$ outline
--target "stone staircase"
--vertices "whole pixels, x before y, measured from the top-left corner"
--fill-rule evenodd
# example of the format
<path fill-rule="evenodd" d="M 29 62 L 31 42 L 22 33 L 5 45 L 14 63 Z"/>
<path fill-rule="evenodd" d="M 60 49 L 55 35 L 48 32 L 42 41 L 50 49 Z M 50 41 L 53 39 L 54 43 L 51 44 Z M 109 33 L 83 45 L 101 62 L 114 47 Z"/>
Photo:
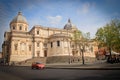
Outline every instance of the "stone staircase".
<path fill-rule="evenodd" d="M 58 63 L 68 63 L 70 60 L 70 63 L 82 63 L 82 60 L 80 56 L 79 57 L 69 56 L 71 57 L 67 56 L 53 56 L 51 57 L 37 57 L 25 60 L 25 61 L 18 62 L 14 65 L 19 66 L 32 66 L 30 65 L 34 62 L 39 62 L 45 64 Z M 95 63 L 102 62 L 97 60 L 94 58 L 86 57 L 84 59 L 86 64 L 87 63 Z"/>
<path fill-rule="evenodd" d="M 54 56 L 50 57 L 47 57 L 46 62 L 46 63 L 50 64 L 48 63 L 68 63 L 70 60 L 70 63 L 82 63 L 82 59 L 81 56 Z M 95 63 L 96 61 L 96 59 L 92 57 L 86 57 L 85 55 L 84 59 L 85 63 Z"/>
<path fill-rule="evenodd" d="M 34 62 L 39 62 L 45 64 L 46 64 L 46 57 L 34 57 L 36 58 L 27 59 L 27 60 L 16 63 L 17 66 L 32 66 L 30 65 Z"/>

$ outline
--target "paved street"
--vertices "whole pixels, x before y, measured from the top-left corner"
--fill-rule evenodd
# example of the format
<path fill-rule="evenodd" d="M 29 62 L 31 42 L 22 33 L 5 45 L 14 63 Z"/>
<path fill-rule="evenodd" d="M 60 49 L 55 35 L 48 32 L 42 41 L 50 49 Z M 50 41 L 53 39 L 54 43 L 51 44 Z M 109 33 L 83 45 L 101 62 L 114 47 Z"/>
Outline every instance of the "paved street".
<path fill-rule="evenodd" d="M 89 64 L 87 63 L 83 65 L 80 63 L 70 63 L 72 64 L 64 63 L 57 63 L 47 64 L 46 67 L 53 68 L 67 69 L 82 69 L 83 71 L 83 69 L 87 70 L 85 69 L 90 70 L 88 69 L 92 70 L 90 69 L 99 70 L 112 70 L 110 69 L 114 70 L 112 69 L 116 70 L 120 70 L 120 63 L 116 63 L 112 64 L 104 62 L 99 62 L 101 63 L 94 63 L 90 64 L 89 62 Z"/>
<path fill-rule="evenodd" d="M 23 67 L 7 66 L 0 66 L 0 80 L 94 80 L 92 79 L 97 80 L 119 80 L 120 78 L 120 70 L 98 70 L 90 69 L 92 70 L 88 69 L 90 70 L 74 69 L 75 68 L 71 69 L 64 69 L 56 68 L 58 69 L 53 68 L 49 68 L 42 70 L 33 70 L 29 67 Z"/>

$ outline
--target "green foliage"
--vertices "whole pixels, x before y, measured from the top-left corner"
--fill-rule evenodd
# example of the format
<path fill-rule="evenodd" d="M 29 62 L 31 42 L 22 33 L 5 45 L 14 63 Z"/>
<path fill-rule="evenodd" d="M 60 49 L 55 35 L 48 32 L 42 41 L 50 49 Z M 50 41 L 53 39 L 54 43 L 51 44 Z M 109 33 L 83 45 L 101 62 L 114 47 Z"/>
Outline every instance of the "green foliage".
<path fill-rule="evenodd" d="M 80 32 L 82 31 L 77 30 L 75 31 L 74 32 L 73 40 L 76 41 L 85 41 L 90 39 L 90 32 L 84 33 Z"/>
<path fill-rule="evenodd" d="M 106 47 L 111 48 L 111 49 L 116 51 L 119 52 L 120 50 L 119 51 L 120 45 L 120 20 L 114 19 L 115 20 L 111 20 L 111 22 L 107 24 L 103 27 L 98 29 L 96 33 L 96 38 L 99 43 L 99 47 Z"/>
<path fill-rule="evenodd" d="M 82 36 L 82 32 L 78 30 L 77 30 L 73 32 L 75 33 L 74 34 L 73 39 L 75 42 L 80 40 L 80 39 Z"/>
<path fill-rule="evenodd" d="M 81 56 L 82 58 L 82 63 L 83 65 L 85 61 L 84 60 L 84 55 L 85 47 L 88 43 L 87 42 L 90 38 L 90 33 L 87 33 L 83 35 L 83 33 L 81 31 L 78 30 L 74 31 L 73 40 L 75 44 L 75 48 L 77 52 L 77 45 L 79 48 L 79 53 L 83 55 Z"/>
<path fill-rule="evenodd" d="M 74 30 L 73 40 L 75 44 L 76 48 L 77 46 L 81 47 L 85 47 L 83 46 L 88 45 L 88 41 L 90 40 L 90 33 L 89 32 L 87 33 L 82 33 L 81 31 L 77 30 L 75 32 Z"/>

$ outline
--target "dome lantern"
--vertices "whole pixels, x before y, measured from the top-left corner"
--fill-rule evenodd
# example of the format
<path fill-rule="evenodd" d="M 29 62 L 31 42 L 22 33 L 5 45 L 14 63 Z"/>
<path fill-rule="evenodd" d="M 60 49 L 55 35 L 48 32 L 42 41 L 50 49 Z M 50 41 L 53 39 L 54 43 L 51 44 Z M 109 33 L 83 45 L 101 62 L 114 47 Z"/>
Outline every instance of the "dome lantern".
<path fill-rule="evenodd" d="M 71 21 L 72 20 L 68 19 L 68 23 L 71 23 Z"/>
<path fill-rule="evenodd" d="M 22 15 L 22 11 L 21 13 L 19 10 L 18 15 Z"/>

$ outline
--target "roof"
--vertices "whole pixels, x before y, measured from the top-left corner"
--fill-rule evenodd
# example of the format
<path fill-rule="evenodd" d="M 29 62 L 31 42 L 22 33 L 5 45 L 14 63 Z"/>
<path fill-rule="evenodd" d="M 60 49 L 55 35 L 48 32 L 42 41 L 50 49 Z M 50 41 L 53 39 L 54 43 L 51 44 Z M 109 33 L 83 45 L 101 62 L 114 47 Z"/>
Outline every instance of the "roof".
<path fill-rule="evenodd" d="M 62 33 L 57 33 L 52 35 L 51 34 L 50 38 L 59 37 L 70 37 L 70 35 Z"/>

